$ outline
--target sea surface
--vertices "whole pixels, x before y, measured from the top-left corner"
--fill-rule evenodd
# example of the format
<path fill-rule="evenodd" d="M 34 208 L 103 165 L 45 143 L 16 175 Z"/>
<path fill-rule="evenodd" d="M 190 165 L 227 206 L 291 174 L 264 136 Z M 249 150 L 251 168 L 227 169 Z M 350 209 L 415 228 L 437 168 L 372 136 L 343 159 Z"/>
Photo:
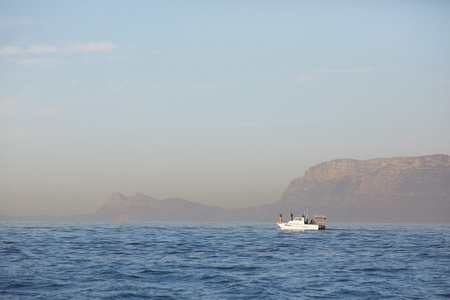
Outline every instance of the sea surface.
<path fill-rule="evenodd" d="M 280 231 L 275 223 L 0 223 L 0 299 L 269 299 L 439 299 L 450 298 L 450 225 L 354 224 L 327 224 L 327 230 L 314 232 Z"/>

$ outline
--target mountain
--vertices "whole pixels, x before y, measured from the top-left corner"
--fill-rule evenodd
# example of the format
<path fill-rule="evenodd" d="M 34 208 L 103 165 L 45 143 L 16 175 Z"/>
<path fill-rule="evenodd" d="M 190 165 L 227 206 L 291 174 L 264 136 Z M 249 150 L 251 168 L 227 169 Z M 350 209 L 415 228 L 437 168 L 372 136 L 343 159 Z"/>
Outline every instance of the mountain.
<path fill-rule="evenodd" d="M 178 198 L 172 198 L 161 201 L 143 194 L 138 193 L 133 196 L 127 197 L 119 193 L 113 193 L 102 207 L 92 215 L 92 220 L 109 222 L 120 221 L 131 221 L 135 222 L 152 221 L 170 221 L 174 222 L 205 221 L 214 221 L 214 216 L 219 215 L 228 210 L 212 206 L 204 205 Z"/>
<path fill-rule="evenodd" d="M 310 215 L 322 213 L 327 215 L 329 221 L 340 222 L 450 223 L 450 155 L 433 155 L 432 156 L 387 158 L 364 160 L 340 159 L 322 163 L 312 167 L 301 177 L 293 180 L 284 191 L 279 201 L 272 204 L 254 207 L 229 210 L 200 204 L 182 199 L 169 199 L 161 201 L 142 194 L 137 194 L 128 198 L 120 193 L 113 194 L 102 208 L 93 215 L 93 219 L 103 221 L 222 221 L 248 222 L 261 221 L 265 222 L 276 221 L 280 212 L 287 218 L 292 210 L 295 214 L 301 214 L 309 211 Z"/>
<path fill-rule="evenodd" d="M 119 193 L 114 193 L 99 210 L 92 214 L 77 216 L 52 216 L 8 217 L 0 216 L 0 221 L 75 221 L 79 222 L 92 221 L 114 222 L 118 221 L 145 222 L 150 221 L 167 222 L 231 222 L 276 222 L 280 213 L 287 218 L 292 210 L 296 215 L 309 212 L 311 218 L 316 214 L 325 214 L 330 222 L 358 222 L 427 223 L 450 223 L 450 156 L 437 154 L 429 156 L 413 157 L 381 158 L 367 160 L 339 159 L 319 164 L 308 169 L 302 177 L 292 180 L 282 194 L 281 199 L 276 203 L 249 208 L 227 209 L 205 205 L 178 198 L 159 200 L 140 193 L 127 197 Z"/>
<path fill-rule="evenodd" d="M 341 159 L 322 163 L 307 170 L 303 176 L 293 180 L 285 190 L 278 204 L 282 207 L 295 206 L 307 208 L 311 211 L 327 214 L 331 220 L 342 222 L 411 222 L 415 223 L 426 222 L 450 222 L 450 156 L 444 155 L 433 155 L 431 156 L 389 158 L 365 160 Z"/>

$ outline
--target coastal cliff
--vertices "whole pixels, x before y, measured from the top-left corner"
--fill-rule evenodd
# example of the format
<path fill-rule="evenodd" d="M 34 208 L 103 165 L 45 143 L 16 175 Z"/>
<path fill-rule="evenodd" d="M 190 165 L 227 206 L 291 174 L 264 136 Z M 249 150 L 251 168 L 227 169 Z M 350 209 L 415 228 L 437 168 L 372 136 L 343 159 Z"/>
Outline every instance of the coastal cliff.
<path fill-rule="evenodd" d="M 299 206 L 310 209 L 310 211 L 328 213 L 335 221 L 382 222 L 450 222 L 450 156 L 444 155 L 432 155 L 431 156 L 390 158 L 363 160 L 340 159 L 322 163 L 312 167 L 301 177 L 293 180 L 284 191 L 278 204 L 282 206 Z"/>

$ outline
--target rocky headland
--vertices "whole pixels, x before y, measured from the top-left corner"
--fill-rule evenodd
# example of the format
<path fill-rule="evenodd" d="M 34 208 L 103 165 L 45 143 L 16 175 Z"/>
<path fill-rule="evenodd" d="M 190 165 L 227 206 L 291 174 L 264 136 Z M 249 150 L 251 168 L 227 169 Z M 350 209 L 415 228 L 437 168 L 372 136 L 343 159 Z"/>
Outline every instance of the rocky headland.
<path fill-rule="evenodd" d="M 278 204 L 284 206 L 294 205 L 303 207 L 315 212 L 324 212 L 333 220 L 341 222 L 406 222 L 410 223 L 431 222 L 450 222 L 450 156 L 444 155 L 430 155 L 432 156 L 386 158 L 364 160 L 340 159 L 322 163 L 312 167 L 301 177 L 293 180 L 284 191 Z"/>

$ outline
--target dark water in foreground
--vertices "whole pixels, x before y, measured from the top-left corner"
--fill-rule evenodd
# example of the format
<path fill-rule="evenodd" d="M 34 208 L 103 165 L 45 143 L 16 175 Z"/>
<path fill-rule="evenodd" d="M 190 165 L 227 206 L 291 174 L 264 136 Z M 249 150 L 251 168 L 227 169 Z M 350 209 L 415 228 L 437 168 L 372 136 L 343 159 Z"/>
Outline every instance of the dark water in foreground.
<path fill-rule="evenodd" d="M 278 231 L 276 224 L 260 223 L 144 223 L 136 224 L 124 223 L 96 224 L 80 223 L 0 223 L 0 299 L 139 299 L 143 298 L 160 299 L 288 299 L 292 298 L 309 299 L 316 298 L 419 299 L 450 298 L 450 225 L 439 225 L 328 224 L 327 231 L 305 232 Z"/>

